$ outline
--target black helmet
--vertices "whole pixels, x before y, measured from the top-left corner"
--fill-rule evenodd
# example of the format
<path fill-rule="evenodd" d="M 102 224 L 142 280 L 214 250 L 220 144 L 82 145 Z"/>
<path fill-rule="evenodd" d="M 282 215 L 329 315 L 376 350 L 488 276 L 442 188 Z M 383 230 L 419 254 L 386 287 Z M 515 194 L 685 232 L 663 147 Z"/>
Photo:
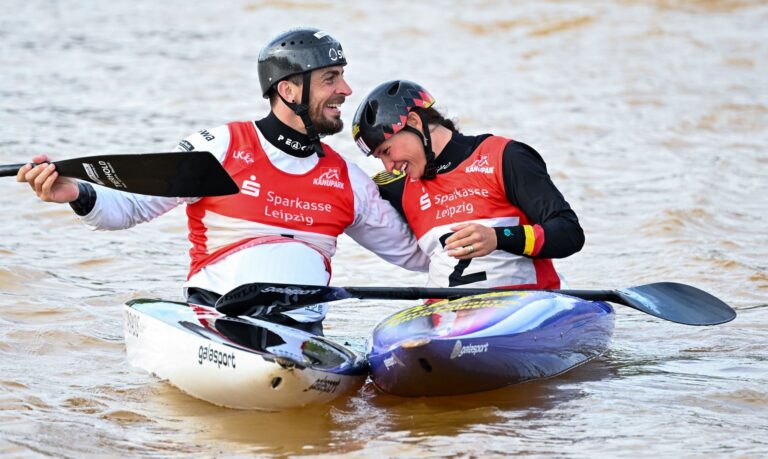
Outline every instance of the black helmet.
<path fill-rule="evenodd" d="M 383 142 L 406 126 L 406 119 L 409 112 L 418 107 L 427 108 L 433 105 L 435 100 L 428 91 L 421 86 L 413 82 L 405 80 L 394 80 L 382 84 L 373 89 L 363 100 L 359 106 L 353 118 L 353 137 L 359 148 L 368 156 Z"/>
<path fill-rule="evenodd" d="M 263 95 L 266 99 L 269 91 L 275 84 L 289 76 L 306 72 L 321 68 L 339 65 L 343 66 L 347 64 L 341 45 L 338 41 L 325 32 L 312 28 L 299 28 L 287 31 L 279 35 L 261 49 L 258 59 L 258 74 Z"/>

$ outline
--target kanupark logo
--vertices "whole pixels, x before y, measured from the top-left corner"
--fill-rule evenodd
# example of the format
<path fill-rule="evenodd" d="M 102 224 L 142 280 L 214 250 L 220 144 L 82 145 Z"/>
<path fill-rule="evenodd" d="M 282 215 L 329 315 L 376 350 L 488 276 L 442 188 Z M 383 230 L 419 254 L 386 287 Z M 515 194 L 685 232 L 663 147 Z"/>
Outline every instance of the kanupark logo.
<path fill-rule="evenodd" d="M 466 173 L 477 173 L 492 174 L 494 171 L 494 167 L 489 165 L 488 159 L 488 155 L 482 155 L 471 164 L 471 165 L 466 167 L 465 170 Z"/>
<path fill-rule="evenodd" d="M 322 172 L 320 176 L 313 179 L 313 185 L 337 188 L 340 189 L 344 189 L 344 183 L 340 179 L 340 169 L 336 167 L 321 167 Z"/>

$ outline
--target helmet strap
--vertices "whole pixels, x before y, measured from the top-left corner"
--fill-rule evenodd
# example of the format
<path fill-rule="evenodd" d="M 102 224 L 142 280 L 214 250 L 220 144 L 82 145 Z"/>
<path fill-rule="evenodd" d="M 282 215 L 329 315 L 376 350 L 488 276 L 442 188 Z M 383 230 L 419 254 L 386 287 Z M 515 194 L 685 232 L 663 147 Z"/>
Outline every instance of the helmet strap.
<path fill-rule="evenodd" d="M 306 132 L 313 149 L 319 158 L 325 156 L 322 146 L 320 142 L 320 138 L 315 129 L 309 114 L 309 104 L 311 75 L 311 71 L 303 73 L 302 96 L 302 103 L 299 104 L 287 101 L 278 91 L 278 95 L 285 105 L 287 105 L 296 115 L 300 117 L 305 127 Z"/>
<path fill-rule="evenodd" d="M 418 111 L 414 112 L 418 115 L 422 123 L 423 133 L 417 129 L 407 124 L 402 129 L 417 135 L 421 139 L 426 159 L 426 163 L 424 173 L 421 178 L 426 180 L 430 180 L 436 177 L 438 167 L 436 162 L 435 155 L 432 149 L 431 135 L 426 117 L 423 113 Z"/>

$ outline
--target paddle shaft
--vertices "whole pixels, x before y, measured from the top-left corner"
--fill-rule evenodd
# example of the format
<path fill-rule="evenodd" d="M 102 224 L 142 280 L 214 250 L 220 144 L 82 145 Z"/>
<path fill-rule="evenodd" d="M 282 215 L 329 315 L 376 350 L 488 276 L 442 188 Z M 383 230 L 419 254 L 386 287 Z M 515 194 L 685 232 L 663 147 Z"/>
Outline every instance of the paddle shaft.
<path fill-rule="evenodd" d="M 458 288 L 403 287 L 395 289 L 390 287 L 344 287 L 343 290 L 349 293 L 349 297 L 340 292 L 339 296 L 347 298 L 405 300 L 415 300 L 429 298 L 456 298 L 502 291 L 511 289 Z M 545 290 L 549 292 L 573 296 L 592 301 L 613 301 L 617 295 L 613 291 L 607 290 Z"/>
<path fill-rule="evenodd" d="M 13 176 L 17 175 L 19 169 L 25 165 L 24 163 L 20 164 L 16 164 L 0 165 L 0 177 Z"/>
<path fill-rule="evenodd" d="M 330 286 L 253 283 L 237 287 L 220 298 L 216 304 L 216 309 L 224 314 L 235 315 L 263 314 L 271 311 L 293 309 L 319 303 L 354 298 L 363 299 L 414 300 L 429 298 L 455 298 L 496 292 L 511 291 L 516 289 L 400 287 L 334 287 Z M 715 325 L 735 319 L 736 313 L 731 307 L 712 295 L 689 285 L 667 282 L 661 282 L 614 290 L 546 290 L 553 293 L 572 296 L 591 301 L 605 301 L 624 305 L 665 320 L 688 325 Z"/>
<path fill-rule="evenodd" d="M 728 305 L 712 295 L 689 285 L 667 282 L 662 282 L 614 290 L 546 290 L 550 292 L 576 297 L 590 301 L 604 301 L 623 305 L 668 321 L 689 325 L 715 325 L 728 322 L 736 318 L 736 312 Z M 403 299 L 438 298 L 455 298 L 501 291 L 511 289 L 422 288 L 403 288 L 355 287 L 339 288 L 329 287 L 334 297 L 338 299 L 350 298 Z"/>

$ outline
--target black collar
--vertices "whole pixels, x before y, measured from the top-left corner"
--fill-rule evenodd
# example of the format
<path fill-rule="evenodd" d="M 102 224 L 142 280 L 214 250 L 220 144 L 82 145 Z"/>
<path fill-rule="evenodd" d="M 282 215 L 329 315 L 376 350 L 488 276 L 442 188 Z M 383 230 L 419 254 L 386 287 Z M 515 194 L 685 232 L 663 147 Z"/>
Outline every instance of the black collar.
<path fill-rule="evenodd" d="M 258 128 L 267 141 L 282 151 L 290 155 L 303 158 L 308 157 L 314 154 L 309 137 L 305 134 L 295 130 L 284 123 L 277 118 L 274 112 L 270 112 L 268 116 L 255 122 Z"/>
<path fill-rule="evenodd" d="M 454 169 L 471 155 L 482 140 L 488 136 L 466 136 L 458 132 L 454 131 L 449 141 L 436 159 L 438 174 L 448 172 Z"/>

